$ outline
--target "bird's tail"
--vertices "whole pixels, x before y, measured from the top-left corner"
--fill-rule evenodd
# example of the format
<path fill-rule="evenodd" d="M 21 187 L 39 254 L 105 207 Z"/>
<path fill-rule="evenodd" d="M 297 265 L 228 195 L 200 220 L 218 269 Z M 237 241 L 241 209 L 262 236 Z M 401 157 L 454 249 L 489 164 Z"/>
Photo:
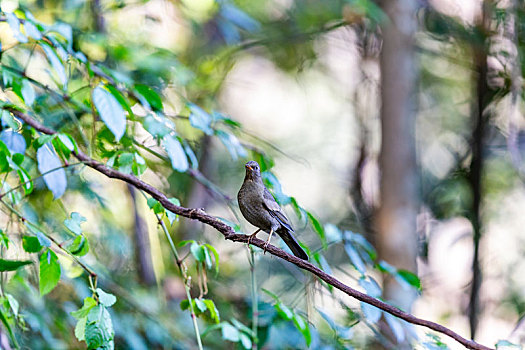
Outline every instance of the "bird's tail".
<path fill-rule="evenodd" d="M 293 253 L 296 256 L 304 260 L 308 260 L 308 256 L 306 253 L 299 244 L 290 231 L 285 228 L 282 228 L 277 231 L 277 233 L 290 249 Z"/>

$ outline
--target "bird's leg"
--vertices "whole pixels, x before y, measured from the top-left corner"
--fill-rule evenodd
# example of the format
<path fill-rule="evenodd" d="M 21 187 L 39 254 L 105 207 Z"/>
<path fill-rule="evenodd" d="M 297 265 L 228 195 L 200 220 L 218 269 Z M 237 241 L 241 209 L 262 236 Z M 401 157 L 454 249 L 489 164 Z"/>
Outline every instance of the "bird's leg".
<path fill-rule="evenodd" d="M 260 227 L 259 229 L 254 232 L 254 233 L 249 236 L 247 244 L 249 245 L 251 241 L 252 238 L 257 236 L 255 235 L 260 231 L 261 231 Z"/>
<path fill-rule="evenodd" d="M 271 229 L 268 240 L 266 242 L 264 246 L 264 249 L 263 254 L 265 254 L 268 244 L 269 245 L 272 235 L 274 231 L 275 230 Z"/>

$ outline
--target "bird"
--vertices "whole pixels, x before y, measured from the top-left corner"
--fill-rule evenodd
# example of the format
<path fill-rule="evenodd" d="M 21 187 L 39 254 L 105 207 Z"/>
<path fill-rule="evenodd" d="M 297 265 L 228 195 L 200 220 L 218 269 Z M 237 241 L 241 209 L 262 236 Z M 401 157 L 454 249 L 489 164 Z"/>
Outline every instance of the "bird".
<path fill-rule="evenodd" d="M 246 174 L 242 185 L 237 195 L 240 210 L 245 219 L 250 223 L 258 228 L 248 239 L 248 243 L 262 230 L 270 235 L 264 247 L 264 252 L 266 252 L 267 247 L 274 232 L 278 234 L 292 251 L 294 255 L 304 260 L 308 260 L 308 256 L 299 244 L 292 234 L 294 231 L 289 221 L 269 191 L 263 183 L 261 176 L 260 167 L 258 163 L 252 160 L 245 164 Z"/>

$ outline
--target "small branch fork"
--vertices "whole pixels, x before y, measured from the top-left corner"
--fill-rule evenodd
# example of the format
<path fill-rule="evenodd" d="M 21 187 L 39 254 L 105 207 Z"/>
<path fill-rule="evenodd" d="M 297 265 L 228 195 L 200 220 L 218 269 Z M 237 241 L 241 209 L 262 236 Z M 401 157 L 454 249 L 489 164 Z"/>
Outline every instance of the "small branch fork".
<path fill-rule="evenodd" d="M 447 336 L 453 339 L 469 349 L 482 350 L 493 350 L 493 349 L 463 337 L 450 329 L 437 323 L 416 317 L 384 302 L 360 292 L 348 286 L 307 261 L 298 258 L 272 245 L 268 245 L 266 249 L 269 253 L 293 264 L 302 269 L 310 272 L 320 279 L 353 298 L 376 307 L 409 323 L 422 326 Z M 179 215 L 190 219 L 197 220 L 214 228 L 222 234 L 226 240 L 235 242 L 248 243 L 249 236 L 235 233 L 231 227 L 200 209 L 188 208 L 176 205 L 169 201 L 166 195 L 154 187 L 131 175 L 122 173 L 110 168 L 79 151 L 72 154 L 81 162 L 108 177 L 121 180 L 147 193 L 157 200 L 168 210 Z M 52 135 L 57 132 L 43 125 L 32 117 L 14 108 L 4 107 L 26 123 L 41 133 Z M 266 242 L 255 237 L 250 240 L 251 244 L 264 250 Z"/>

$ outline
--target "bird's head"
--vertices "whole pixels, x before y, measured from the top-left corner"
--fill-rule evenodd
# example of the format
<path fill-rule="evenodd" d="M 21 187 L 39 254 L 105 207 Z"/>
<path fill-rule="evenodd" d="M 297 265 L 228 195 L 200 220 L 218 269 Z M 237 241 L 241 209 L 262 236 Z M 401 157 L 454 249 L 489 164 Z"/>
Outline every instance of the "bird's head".
<path fill-rule="evenodd" d="M 250 179 L 254 179 L 260 178 L 261 174 L 260 173 L 260 167 L 258 163 L 252 160 L 253 161 L 250 161 L 245 164 L 246 172 L 246 177 Z"/>

